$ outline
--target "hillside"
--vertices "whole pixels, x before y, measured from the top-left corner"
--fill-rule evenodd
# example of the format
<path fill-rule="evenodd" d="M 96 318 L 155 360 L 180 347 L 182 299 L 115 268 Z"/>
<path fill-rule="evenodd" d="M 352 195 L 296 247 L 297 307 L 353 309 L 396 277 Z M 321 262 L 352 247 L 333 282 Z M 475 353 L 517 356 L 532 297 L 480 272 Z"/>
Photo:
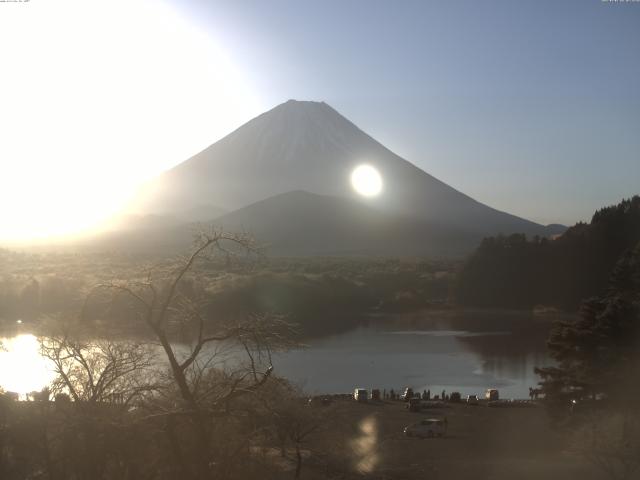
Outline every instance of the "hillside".
<path fill-rule="evenodd" d="M 193 240 L 193 234 L 213 227 L 235 232 L 249 232 L 270 256 L 355 256 L 436 257 L 459 258 L 472 249 L 482 239 L 478 234 L 438 224 L 381 212 L 354 200 L 340 197 L 314 194 L 302 191 L 293 191 L 274 196 L 239 209 L 207 222 L 196 222 L 182 223 L 161 221 L 164 217 L 143 221 L 148 217 L 142 217 L 134 229 L 132 221 L 127 224 L 128 228 L 116 230 L 91 238 L 84 243 L 88 246 L 134 252 L 169 253 L 187 250 Z"/>
<path fill-rule="evenodd" d="M 215 219 L 212 224 L 230 231 L 246 230 L 267 247 L 267 253 L 274 255 L 312 256 L 316 255 L 329 256 L 358 255 L 387 256 L 461 256 L 480 240 L 477 235 L 437 224 L 380 212 L 353 200 L 331 196 L 317 195 L 302 191 L 294 191 L 271 197 Z"/>

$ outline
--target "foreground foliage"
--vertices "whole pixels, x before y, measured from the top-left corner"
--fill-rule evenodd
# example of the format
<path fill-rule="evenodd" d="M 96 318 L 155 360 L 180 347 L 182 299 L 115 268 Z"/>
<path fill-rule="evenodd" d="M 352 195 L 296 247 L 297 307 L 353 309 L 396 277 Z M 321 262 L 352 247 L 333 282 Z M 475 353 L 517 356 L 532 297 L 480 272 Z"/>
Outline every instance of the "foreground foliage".
<path fill-rule="evenodd" d="M 535 369 L 542 379 L 541 385 L 549 411 L 563 424 L 574 430 L 573 450 L 580 454 L 611 480 L 634 480 L 640 472 L 640 409 L 638 405 L 640 390 L 637 380 L 637 372 L 640 367 L 640 242 L 634 249 L 626 252 L 616 264 L 607 289 L 602 295 L 585 300 L 578 319 L 556 321 L 548 340 L 548 350 L 557 363 L 554 367 Z"/>
<path fill-rule="evenodd" d="M 611 278 L 609 288 L 601 296 L 588 299 L 583 304 L 580 317 L 573 320 L 560 320 L 553 326 L 548 342 L 549 353 L 557 362 L 556 366 L 536 370 L 542 377 L 542 386 L 548 400 L 566 403 L 569 399 L 585 399 L 596 400 L 605 398 L 614 403 L 623 404 L 625 400 L 636 403 L 640 391 L 634 374 L 640 366 L 640 242 L 634 250 L 627 252 L 617 264 Z"/>
<path fill-rule="evenodd" d="M 252 457 L 252 443 L 268 438 L 272 423 L 278 418 L 262 399 L 263 390 L 279 388 L 283 381 L 274 379 L 270 353 L 296 345 L 292 326 L 277 315 L 258 313 L 207 323 L 204 307 L 208 299 L 189 287 L 201 264 L 217 254 L 231 255 L 233 247 L 252 252 L 251 239 L 214 231 L 201 237 L 194 252 L 175 267 L 151 272 L 145 280 L 122 280 L 103 283 L 92 290 L 78 319 L 52 322 L 62 332 L 45 336 L 41 341 L 42 352 L 52 363 L 58 376 L 51 389 L 36 396 L 34 402 L 13 402 L 7 394 L 0 399 L 0 477 L 11 479 L 38 478 L 60 479 L 219 478 L 245 478 L 262 468 Z M 92 325 L 114 309 L 126 311 L 135 331 L 145 330 L 150 343 L 118 341 L 111 329 L 111 341 L 91 340 Z M 118 322 L 118 331 L 125 332 L 126 323 Z M 289 438 L 298 442 L 303 439 L 289 433 Z M 154 362 L 153 352 L 163 358 Z M 50 401 L 49 394 L 55 394 L 55 402 Z"/>

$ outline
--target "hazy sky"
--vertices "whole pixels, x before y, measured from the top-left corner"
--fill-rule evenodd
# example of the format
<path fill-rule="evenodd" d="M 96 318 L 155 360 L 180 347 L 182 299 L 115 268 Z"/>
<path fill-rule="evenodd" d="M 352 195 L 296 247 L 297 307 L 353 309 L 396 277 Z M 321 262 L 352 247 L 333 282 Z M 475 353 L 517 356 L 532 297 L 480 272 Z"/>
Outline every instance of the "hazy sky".
<path fill-rule="evenodd" d="M 139 183 L 188 158 L 254 116 L 290 98 L 325 101 L 392 150 L 452 186 L 493 207 L 545 223 L 588 220 L 594 209 L 640 192 L 640 2 L 562 1 L 369 1 L 56 0 L 34 0 L 24 3 L 0 2 L 0 203 L 3 207 L 0 239 L 47 235 L 80 230 L 124 206 Z"/>

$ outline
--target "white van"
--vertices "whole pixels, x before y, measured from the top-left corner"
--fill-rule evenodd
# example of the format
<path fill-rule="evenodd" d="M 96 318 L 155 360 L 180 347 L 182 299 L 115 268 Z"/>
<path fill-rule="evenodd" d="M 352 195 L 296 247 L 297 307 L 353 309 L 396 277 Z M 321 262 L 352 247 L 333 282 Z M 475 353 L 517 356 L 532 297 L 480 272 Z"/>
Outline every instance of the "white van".
<path fill-rule="evenodd" d="M 485 399 L 491 401 L 498 401 L 499 399 L 499 393 L 497 389 L 487 389 L 485 395 Z"/>
<path fill-rule="evenodd" d="M 368 400 L 368 391 L 365 389 L 360 388 L 356 388 L 354 391 L 354 399 L 359 402 L 367 402 Z"/>

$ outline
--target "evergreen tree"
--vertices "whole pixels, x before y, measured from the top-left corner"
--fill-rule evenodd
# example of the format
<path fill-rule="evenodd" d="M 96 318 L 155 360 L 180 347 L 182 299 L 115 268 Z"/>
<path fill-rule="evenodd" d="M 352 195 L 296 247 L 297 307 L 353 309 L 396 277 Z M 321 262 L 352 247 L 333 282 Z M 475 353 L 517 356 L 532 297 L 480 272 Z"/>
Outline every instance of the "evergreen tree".
<path fill-rule="evenodd" d="M 609 287 L 602 296 L 589 299 L 583 303 L 578 319 L 558 321 L 552 329 L 548 342 L 549 353 L 557 362 L 557 366 L 535 369 L 542 378 L 541 385 L 548 399 L 563 402 L 571 398 L 591 398 L 607 397 L 612 400 L 635 399 L 640 390 L 635 379 L 635 374 L 640 366 L 640 242 L 634 249 L 625 253 L 617 263 L 611 276 Z"/>

